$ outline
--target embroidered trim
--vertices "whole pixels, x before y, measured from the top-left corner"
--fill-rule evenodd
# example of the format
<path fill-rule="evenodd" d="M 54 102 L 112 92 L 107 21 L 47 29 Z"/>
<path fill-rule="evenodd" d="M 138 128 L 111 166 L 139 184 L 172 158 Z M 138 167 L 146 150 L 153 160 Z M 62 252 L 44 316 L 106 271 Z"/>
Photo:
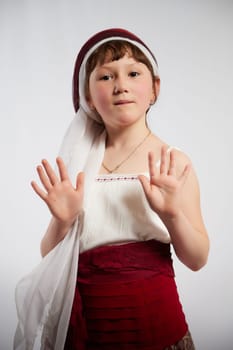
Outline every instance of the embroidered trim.
<path fill-rule="evenodd" d="M 104 182 L 121 181 L 130 181 L 134 180 L 132 181 L 138 180 L 138 175 L 120 175 L 110 176 L 106 176 L 102 175 L 104 176 L 100 176 L 95 179 L 98 182 Z"/>

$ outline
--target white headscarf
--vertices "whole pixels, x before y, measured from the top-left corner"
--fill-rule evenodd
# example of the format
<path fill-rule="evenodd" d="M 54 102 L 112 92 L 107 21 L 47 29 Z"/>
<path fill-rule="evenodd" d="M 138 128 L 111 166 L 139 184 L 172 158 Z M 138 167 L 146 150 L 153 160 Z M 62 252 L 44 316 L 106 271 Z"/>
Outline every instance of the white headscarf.
<path fill-rule="evenodd" d="M 76 283 L 79 251 L 79 238 L 83 218 L 82 214 L 76 221 L 73 226 L 63 240 L 51 251 L 45 256 L 37 267 L 29 274 L 20 280 L 17 285 L 15 295 L 18 318 L 18 324 L 14 339 L 14 350 L 30 350 L 35 349 L 50 350 L 63 350 L 70 318 Z M 91 188 L 91 184 L 94 178 L 99 171 L 104 154 L 106 133 L 99 117 L 95 112 L 91 111 L 85 98 L 84 85 L 86 73 L 85 68 L 86 62 L 92 53 L 98 46 L 107 41 L 113 40 L 125 40 L 138 47 L 149 59 L 153 67 L 156 76 L 157 74 L 157 65 L 149 50 L 143 45 L 136 41 L 121 36 L 117 37 L 115 36 L 103 39 L 90 48 L 86 54 L 81 65 L 79 73 L 79 95 L 80 99 L 79 108 L 64 137 L 60 151 L 60 155 L 66 163 L 69 175 L 73 184 L 75 184 L 77 173 L 81 171 L 85 171 L 85 199 L 88 198 L 88 194 Z"/>

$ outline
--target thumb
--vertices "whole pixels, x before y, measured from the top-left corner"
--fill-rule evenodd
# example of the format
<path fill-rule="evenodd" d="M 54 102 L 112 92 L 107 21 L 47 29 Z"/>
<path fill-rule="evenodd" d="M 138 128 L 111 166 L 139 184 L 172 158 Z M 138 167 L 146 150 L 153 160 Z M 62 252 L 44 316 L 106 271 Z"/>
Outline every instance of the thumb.
<path fill-rule="evenodd" d="M 79 172 L 81 173 L 78 173 L 76 180 L 76 190 L 83 190 L 84 186 L 84 180 L 85 176 L 83 172 Z"/>
<path fill-rule="evenodd" d="M 143 175 L 139 175 L 138 178 L 141 183 L 142 186 L 145 194 L 148 198 L 151 188 L 149 179 L 145 176 Z"/>

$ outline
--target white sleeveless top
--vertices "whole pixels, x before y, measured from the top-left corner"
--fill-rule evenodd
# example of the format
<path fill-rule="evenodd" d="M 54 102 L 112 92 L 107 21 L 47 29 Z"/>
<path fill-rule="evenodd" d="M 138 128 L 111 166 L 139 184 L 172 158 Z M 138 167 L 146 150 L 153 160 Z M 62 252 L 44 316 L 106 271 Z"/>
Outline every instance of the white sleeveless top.
<path fill-rule="evenodd" d="M 136 175 L 122 174 L 109 174 L 105 175 L 98 175 L 93 184 L 90 197 L 85 210 L 82 232 L 80 238 L 80 252 L 102 245 L 126 243 L 132 241 L 143 241 L 153 239 L 159 240 L 164 243 L 170 243 L 170 236 L 165 226 L 159 217 L 150 207 L 145 196 L 142 186 Z"/>

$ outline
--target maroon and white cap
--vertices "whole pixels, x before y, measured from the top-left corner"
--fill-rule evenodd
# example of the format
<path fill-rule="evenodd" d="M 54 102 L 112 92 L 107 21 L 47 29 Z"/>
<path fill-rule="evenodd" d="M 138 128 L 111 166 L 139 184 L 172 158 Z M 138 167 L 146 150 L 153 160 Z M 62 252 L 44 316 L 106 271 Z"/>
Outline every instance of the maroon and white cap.
<path fill-rule="evenodd" d="M 155 75 L 158 75 L 158 65 L 156 59 L 154 55 L 145 43 L 138 37 L 134 34 L 124 29 L 120 28 L 111 28 L 99 32 L 94 35 L 88 39 L 86 43 L 82 46 L 78 54 L 75 64 L 73 76 L 73 103 L 76 113 L 79 108 L 80 104 L 88 113 L 88 107 L 85 100 L 84 88 L 85 74 L 85 65 L 87 60 L 95 49 L 102 44 L 108 41 L 115 40 L 124 40 L 129 42 L 133 44 L 139 48 L 146 56 L 149 60 L 153 68 Z"/>

